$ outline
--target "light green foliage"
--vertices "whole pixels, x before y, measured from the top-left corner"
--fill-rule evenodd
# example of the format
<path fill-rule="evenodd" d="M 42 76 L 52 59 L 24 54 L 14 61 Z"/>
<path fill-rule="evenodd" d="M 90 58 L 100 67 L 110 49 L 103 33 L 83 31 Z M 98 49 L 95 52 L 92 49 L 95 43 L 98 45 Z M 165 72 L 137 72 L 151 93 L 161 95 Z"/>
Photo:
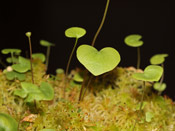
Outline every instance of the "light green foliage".
<path fill-rule="evenodd" d="M 166 84 L 164 83 L 162 83 L 156 82 L 153 87 L 154 89 L 160 92 L 163 92 L 166 88 Z"/>
<path fill-rule="evenodd" d="M 40 40 L 40 45 L 47 47 L 51 46 L 55 46 L 56 45 L 48 41 L 44 40 Z"/>
<path fill-rule="evenodd" d="M 71 38 L 78 38 L 82 37 L 86 34 L 86 30 L 80 27 L 70 27 L 72 28 L 68 28 L 65 32 L 65 36 Z"/>
<path fill-rule="evenodd" d="M 155 115 L 151 112 L 146 112 L 145 116 L 146 114 L 146 122 L 151 122 L 151 121 L 154 116 Z"/>
<path fill-rule="evenodd" d="M 59 74 L 63 74 L 64 73 L 64 69 L 60 68 L 58 68 L 57 70 L 56 68 L 56 73 Z"/>
<path fill-rule="evenodd" d="M 154 65 L 156 65 L 164 63 L 165 59 L 165 57 L 168 57 L 168 54 L 157 54 L 153 56 L 150 58 L 150 63 Z"/>
<path fill-rule="evenodd" d="M 143 110 L 147 103 L 148 102 L 143 102 L 143 104 L 141 108 L 141 110 Z M 141 103 L 140 103 L 136 106 L 136 110 L 140 110 L 140 107 Z"/>
<path fill-rule="evenodd" d="M 14 95 L 21 96 L 19 97 L 26 98 L 25 101 L 27 102 L 31 102 L 35 100 L 39 101 L 42 100 L 52 100 L 54 96 L 54 91 L 51 85 L 46 82 L 42 82 L 40 86 L 40 88 L 37 88 L 39 87 L 31 83 L 23 82 L 21 83 L 22 89 L 19 89 L 15 90 Z"/>
<path fill-rule="evenodd" d="M 32 32 L 31 34 L 31 32 L 27 32 L 24 34 L 28 37 L 31 37 Z"/>
<path fill-rule="evenodd" d="M 45 62 L 45 58 L 46 59 L 44 54 L 42 53 L 33 53 L 32 56 L 33 59 L 39 59 L 43 62 Z"/>
<path fill-rule="evenodd" d="M 19 63 L 17 64 L 12 65 L 12 68 L 16 71 L 20 73 L 24 73 L 31 69 L 30 62 L 29 60 L 21 56 L 19 56 Z"/>
<path fill-rule="evenodd" d="M 26 75 L 22 73 L 19 73 L 15 71 L 10 71 L 5 73 L 8 80 L 12 80 L 17 79 L 21 81 L 25 80 L 26 79 Z"/>
<path fill-rule="evenodd" d="M 1 50 L 2 55 L 3 54 L 7 54 L 11 53 L 20 54 L 21 52 L 21 50 L 19 49 L 5 49 Z"/>
<path fill-rule="evenodd" d="M 12 62 L 17 63 L 19 62 L 18 59 L 19 58 L 13 57 L 14 58 L 9 57 L 5 60 L 9 63 L 14 63 Z"/>
<path fill-rule="evenodd" d="M 41 129 L 43 130 L 39 130 L 42 131 L 57 131 L 54 129 Z"/>
<path fill-rule="evenodd" d="M 139 40 L 143 37 L 142 36 L 137 34 L 133 34 L 128 36 L 124 39 L 125 44 L 129 45 L 127 46 L 135 47 L 139 47 L 143 45 L 143 41 Z"/>
<path fill-rule="evenodd" d="M 120 60 L 120 55 L 117 50 L 113 49 L 115 48 L 108 47 L 104 48 L 99 51 L 93 47 L 88 45 L 82 45 L 78 47 L 77 52 L 77 57 L 81 64 L 83 64 L 89 72 L 90 72 L 95 76 L 97 76 L 110 71 L 112 70 L 119 64 Z"/>
<path fill-rule="evenodd" d="M 18 124 L 15 119 L 10 116 L 10 115 L 2 113 L 0 113 L 0 131 L 18 131 Z"/>
<path fill-rule="evenodd" d="M 145 68 L 143 73 L 135 73 L 131 76 L 134 78 L 138 80 L 147 81 L 151 82 L 155 81 L 159 81 L 159 80 L 161 77 L 163 73 L 163 68 L 160 66 L 154 65 L 150 65 Z"/>
<path fill-rule="evenodd" d="M 81 71 L 79 74 L 79 72 L 75 74 L 73 78 L 74 81 L 79 82 L 83 82 L 83 75 L 84 75 Z"/>

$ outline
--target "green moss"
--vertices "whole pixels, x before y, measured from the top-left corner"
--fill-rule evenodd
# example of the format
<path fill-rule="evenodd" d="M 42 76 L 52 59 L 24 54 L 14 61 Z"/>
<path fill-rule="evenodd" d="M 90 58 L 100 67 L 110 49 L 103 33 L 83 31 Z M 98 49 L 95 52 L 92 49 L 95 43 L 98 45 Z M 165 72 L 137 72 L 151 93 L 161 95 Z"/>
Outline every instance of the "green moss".
<path fill-rule="evenodd" d="M 36 103 L 36 108 L 34 105 L 25 103 L 23 99 L 13 95 L 14 90 L 20 89 L 20 82 L 16 80 L 11 81 L 7 80 L 5 74 L 0 70 L 0 112 L 6 113 L 10 115 L 14 118 L 19 122 L 19 130 L 22 131 L 26 130 L 31 131 L 43 129 L 56 129 L 62 131 L 80 131 L 84 130 L 91 131 L 132 131 L 133 126 L 136 121 L 135 131 L 163 131 L 167 130 L 171 131 L 175 130 L 175 107 L 173 102 L 170 98 L 161 96 L 156 94 L 152 92 L 152 83 L 146 83 L 146 91 L 144 99 L 144 105 L 140 114 L 138 109 L 141 99 L 142 87 L 142 82 L 136 80 L 131 77 L 132 73 L 140 71 L 133 68 L 116 68 L 111 72 L 98 77 L 92 80 L 92 83 L 89 88 L 85 95 L 84 100 L 78 103 L 78 99 L 81 86 L 81 83 L 74 83 L 72 79 L 67 86 L 65 97 L 63 99 L 64 74 L 57 74 L 56 79 L 49 79 L 49 76 L 45 72 L 46 68 L 41 61 L 35 61 L 35 59 L 33 63 L 34 67 L 34 76 L 35 82 L 38 86 L 43 81 L 47 81 L 54 87 L 55 95 L 54 99 L 51 101 L 41 101 Z M 153 117 L 149 121 L 146 121 L 146 116 L 147 112 L 153 113 Z M 31 73 L 27 71 L 26 76 L 26 82 L 31 82 Z"/>

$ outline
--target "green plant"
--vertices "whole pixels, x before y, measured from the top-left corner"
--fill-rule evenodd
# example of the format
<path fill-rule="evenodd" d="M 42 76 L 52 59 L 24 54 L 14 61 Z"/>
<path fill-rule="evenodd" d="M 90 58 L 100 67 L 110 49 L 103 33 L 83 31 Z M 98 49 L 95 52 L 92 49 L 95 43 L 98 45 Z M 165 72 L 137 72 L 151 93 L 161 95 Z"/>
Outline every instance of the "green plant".
<path fill-rule="evenodd" d="M 125 37 L 124 41 L 125 43 L 126 44 L 131 47 L 137 47 L 137 69 L 141 68 L 140 67 L 141 58 L 140 55 L 140 46 L 144 45 L 143 44 L 143 41 L 139 40 L 143 37 L 141 35 L 135 34 L 131 34 L 133 35 L 127 35 L 129 36 Z"/>
<path fill-rule="evenodd" d="M 47 47 L 46 60 L 46 71 L 48 69 L 49 59 L 51 46 L 55 46 L 56 45 L 48 41 L 44 40 L 40 40 L 40 45 L 45 46 L 43 47 Z"/>
<path fill-rule="evenodd" d="M 157 54 L 153 56 L 150 58 L 150 63 L 153 65 L 161 65 L 164 70 L 164 62 L 166 57 L 168 57 L 168 54 Z M 153 88 L 154 86 L 154 89 L 158 91 L 160 95 L 166 88 L 166 84 L 164 82 L 163 84 L 164 76 L 164 72 L 161 78 L 160 81 L 161 82 L 158 82 L 154 83 Z"/>
<path fill-rule="evenodd" d="M 18 124 L 14 118 L 13 118 L 9 115 L 4 113 L 0 113 L 0 131 L 18 131 Z"/>
<path fill-rule="evenodd" d="M 39 59 L 43 62 L 45 62 L 46 59 L 44 54 L 42 53 L 33 53 L 32 56 L 33 59 Z"/>

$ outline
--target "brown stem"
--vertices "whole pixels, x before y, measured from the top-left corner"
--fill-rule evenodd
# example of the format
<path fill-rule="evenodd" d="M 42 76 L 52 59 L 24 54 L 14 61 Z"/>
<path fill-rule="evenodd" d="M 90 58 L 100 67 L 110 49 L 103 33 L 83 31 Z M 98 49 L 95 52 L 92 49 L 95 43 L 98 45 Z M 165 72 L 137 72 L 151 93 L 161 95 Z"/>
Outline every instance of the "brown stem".
<path fill-rule="evenodd" d="M 50 51 L 50 49 L 51 47 L 49 45 L 47 48 L 46 61 L 46 72 L 48 68 L 49 59 Z"/>
<path fill-rule="evenodd" d="M 140 47 L 137 47 L 137 69 L 141 68 L 140 67 L 141 57 L 140 51 Z"/>
<path fill-rule="evenodd" d="M 111 0 L 107 0 L 107 1 L 104 13 L 101 23 L 94 37 L 91 45 L 94 46 L 96 40 L 98 35 L 99 35 L 100 32 L 105 20 L 108 9 L 108 8 L 110 1 Z"/>

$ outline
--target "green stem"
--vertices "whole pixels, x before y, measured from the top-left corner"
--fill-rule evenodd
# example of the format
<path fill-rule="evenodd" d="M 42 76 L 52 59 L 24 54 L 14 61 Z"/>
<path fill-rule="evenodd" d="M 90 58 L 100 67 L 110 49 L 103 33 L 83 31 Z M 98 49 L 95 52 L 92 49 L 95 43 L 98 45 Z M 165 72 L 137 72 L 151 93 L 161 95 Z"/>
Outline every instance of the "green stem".
<path fill-rule="evenodd" d="M 108 8 L 110 1 L 111 0 L 107 0 L 107 1 L 104 13 L 101 23 L 94 37 L 91 45 L 94 46 L 96 40 L 98 35 L 99 35 L 101 29 L 104 23 L 108 9 Z"/>
<path fill-rule="evenodd" d="M 164 71 L 163 72 L 160 82 L 160 87 L 162 83 L 163 83 L 164 79 Z M 164 64 L 162 62 L 162 65 L 161 65 L 164 70 L 164 68 Z"/>
<path fill-rule="evenodd" d="M 49 59 L 50 53 L 50 46 L 47 47 L 46 62 L 46 72 L 48 68 Z"/>
<path fill-rule="evenodd" d="M 141 68 L 140 67 L 141 58 L 140 49 L 141 48 L 137 47 L 137 69 Z"/>
<path fill-rule="evenodd" d="M 12 64 L 14 64 L 14 57 L 13 52 L 11 52 Z"/>
<path fill-rule="evenodd" d="M 33 70 L 32 61 L 32 50 L 31 39 L 32 38 L 28 37 L 29 42 L 30 54 L 30 60 L 31 68 L 32 80 L 33 85 L 34 83 Z"/>

